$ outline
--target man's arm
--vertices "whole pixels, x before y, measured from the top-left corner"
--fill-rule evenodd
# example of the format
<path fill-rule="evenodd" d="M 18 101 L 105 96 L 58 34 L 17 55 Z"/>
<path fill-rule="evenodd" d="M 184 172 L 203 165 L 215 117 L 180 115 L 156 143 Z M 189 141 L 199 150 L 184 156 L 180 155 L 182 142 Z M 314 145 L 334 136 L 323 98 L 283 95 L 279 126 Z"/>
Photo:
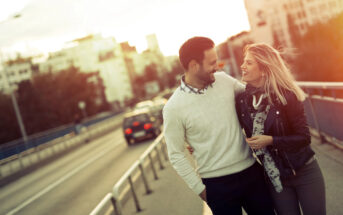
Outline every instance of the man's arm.
<path fill-rule="evenodd" d="M 244 84 L 238 80 L 236 79 L 234 79 L 234 89 L 235 95 L 237 95 L 245 90 L 245 84 Z"/>
<path fill-rule="evenodd" d="M 166 106 L 163 111 L 164 125 L 164 135 L 168 151 L 170 161 L 174 168 L 177 172 L 183 179 L 186 183 L 196 194 L 200 195 L 204 191 L 205 187 L 201 179 L 198 175 L 195 170 L 190 163 L 185 154 L 185 134 L 186 136 L 185 128 L 182 122 L 180 114 L 175 110 L 170 109 Z"/>
<path fill-rule="evenodd" d="M 244 84 L 240 81 L 237 79 L 236 79 L 229 75 L 224 72 L 222 72 L 226 75 L 224 75 L 227 80 L 233 85 L 235 96 L 244 91 L 245 89 L 245 84 Z"/>

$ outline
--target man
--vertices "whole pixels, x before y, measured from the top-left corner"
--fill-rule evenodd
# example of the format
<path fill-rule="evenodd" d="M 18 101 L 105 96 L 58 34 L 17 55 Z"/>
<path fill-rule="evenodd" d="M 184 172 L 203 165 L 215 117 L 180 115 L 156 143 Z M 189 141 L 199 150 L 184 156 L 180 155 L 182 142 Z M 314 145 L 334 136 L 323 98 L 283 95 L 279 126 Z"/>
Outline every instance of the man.
<path fill-rule="evenodd" d="M 223 72 L 215 73 L 217 69 L 217 57 L 213 41 L 204 37 L 194 37 L 184 42 L 179 51 L 179 58 L 185 70 L 185 74 L 182 78 L 181 84 L 176 90 L 168 101 L 163 110 L 165 138 L 171 163 L 177 172 L 194 192 L 206 201 L 215 215 L 228 214 L 242 214 L 242 206 L 248 214 L 274 214 L 270 197 L 263 176 L 263 170 L 255 160 L 248 146 L 244 140 L 235 109 L 235 94 L 243 90 L 245 86 Z M 197 165 L 196 172 L 185 156 L 185 141 L 193 148 L 193 155 Z"/>

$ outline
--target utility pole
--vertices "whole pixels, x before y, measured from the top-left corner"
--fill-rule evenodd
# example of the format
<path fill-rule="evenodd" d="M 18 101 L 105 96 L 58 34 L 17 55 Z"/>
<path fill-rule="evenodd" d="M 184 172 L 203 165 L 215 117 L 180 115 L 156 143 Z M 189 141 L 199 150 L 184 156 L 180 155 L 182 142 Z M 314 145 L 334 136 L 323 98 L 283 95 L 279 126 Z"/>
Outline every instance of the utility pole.
<path fill-rule="evenodd" d="M 26 146 L 27 142 L 27 135 L 23 121 L 21 115 L 20 111 L 15 94 L 15 93 L 11 86 L 8 78 L 6 69 L 3 67 L 2 54 L 1 52 L 0 61 L 3 71 L 7 86 L 8 86 L 10 93 L 12 102 L 15 112 L 16 116 L 20 129 L 22 137 Z M 11 17 L 13 19 L 16 19 L 21 17 L 21 14 L 18 13 Z M 0 23 L 1 24 L 11 20 L 11 19 L 8 19 L 1 22 Z"/>
<path fill-rule="evenodd" d="M 3 67 L 4 78 L 5 76 L 6 84 L 7 84 L 9 89 L 12 102 L 14 110 L 15 110 L 16 117 L 19 125 L 22 137 L 25 143 L 27 142 L 27 135 L 23 121 L 21 115 L 20 111 L 15 94 L 15 93 L 10 84 L 9 81 L 7 74 L 7 72 Z M 1 63 L 2 65 L 2 61 L 1 59 Z"/>

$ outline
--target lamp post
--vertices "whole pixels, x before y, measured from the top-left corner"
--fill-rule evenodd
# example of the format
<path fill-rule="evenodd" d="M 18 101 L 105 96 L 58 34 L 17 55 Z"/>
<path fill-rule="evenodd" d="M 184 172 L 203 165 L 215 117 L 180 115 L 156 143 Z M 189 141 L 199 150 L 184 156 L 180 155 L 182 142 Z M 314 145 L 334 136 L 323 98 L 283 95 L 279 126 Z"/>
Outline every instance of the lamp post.
<path fill-rule="evenodd" d="M 21 134 L 25 144 L 26 146 L 27 140 L 27 135 L 23 121 L 21 116 L 20 111 L 15 94 L 15 93 L 10 84 L 7 76 L 7 72 L 3 66 L 3 71 L 5 79 L 9 89 L 13 106 L 15 111 L 16 117 L 20 128 Z M 21 17 L 21 14 L 17 14 L 13 16 L 12 19 L 16 19 Z M 11 20 L 9 19 L 1 22 L 0 22 L 1 24 L 5 22 Z M 1 64 L 3 63 L 1 58 Z"/>
<path fill-rule="evenodd" d="M 87 116 L 87 114 L 85 110 L 86 104 L 84 101 L 79 101 L 78 106 L 78 107 L 81 109 L 82 113 L 84 120 Z"/>

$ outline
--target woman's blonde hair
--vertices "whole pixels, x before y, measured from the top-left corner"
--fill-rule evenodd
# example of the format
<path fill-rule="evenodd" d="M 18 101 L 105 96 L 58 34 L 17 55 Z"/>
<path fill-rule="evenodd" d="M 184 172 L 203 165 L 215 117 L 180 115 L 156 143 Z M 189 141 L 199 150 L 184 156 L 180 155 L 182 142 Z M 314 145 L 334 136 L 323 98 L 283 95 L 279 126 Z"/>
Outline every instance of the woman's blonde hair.
<path fill-rule="evenodd" d="M 303 90 L 295 83 L 295 80 L 285 63 L 281 56 L 279 51 L 275 49 L 271 46 L 263 43 L 257 43 L 245 46 L 244 51 L 245 56 L 249 52 L 253 56 L 257 62 L 261 71 L 264 73 L 265 80 L 264 89 L 267 94 L 269 101 L 272 102 L 271 97 L 271 93 L 275 93 L 277 97 L 283 105 L 287 104 L 284 94 L 284 90 L 288 90 L 294 93 L 299 101 L 305 101 L 305 94 Z"/>

